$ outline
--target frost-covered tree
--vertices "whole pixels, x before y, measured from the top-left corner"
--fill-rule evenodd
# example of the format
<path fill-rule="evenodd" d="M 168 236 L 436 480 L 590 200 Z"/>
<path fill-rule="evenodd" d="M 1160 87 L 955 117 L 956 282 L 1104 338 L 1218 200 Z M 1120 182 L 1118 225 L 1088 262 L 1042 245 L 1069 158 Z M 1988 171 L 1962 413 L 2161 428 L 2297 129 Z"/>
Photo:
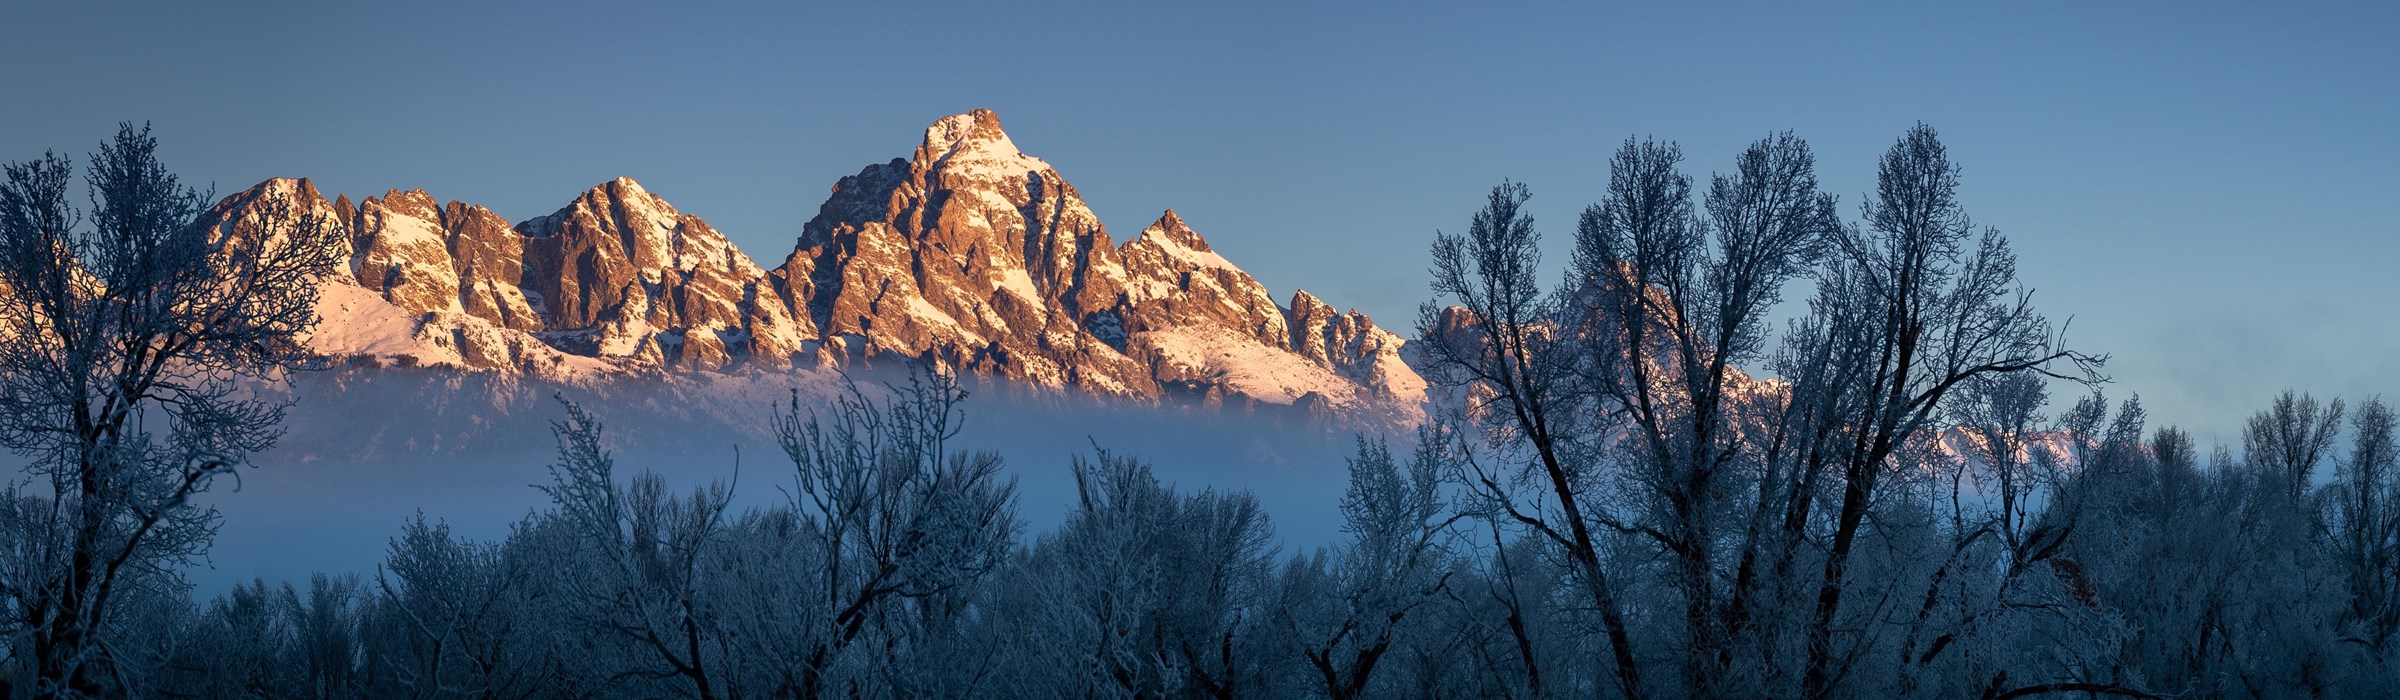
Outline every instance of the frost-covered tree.
<path fill-rule="evenodd" d="M 2395 632 L 2400 630 L 2400 573 L 2400 514 L 2393 513 L 2400 497 L 2400 444 L 2394 441 L 2400 419 L 2378 396 L 2361 404 L 2352 421 L 2352 446 L 2348 458 L 2337 460 L 2334 481 L 2326 487 L 2324 528 L 2331 540 L 2331 546 L 2350 588 L 2350 606 L 2345 622 L 2354 628 L 2358 639 L 2379 654 L 2385 653 Z"/>
<path fill-rule="evenodd" d="M 1980 519 L 1989 524 L 2015 561 L 2023 561 L 2034 548 L 2044 544 L 2029 541 L 2032 520 L 2042 491 L 2060 478 L 2054 469 L 2041 468 L 2055 465 L 2042 441 L 2042 410 L 2049 398 L 2043 377 L 2022 373 L 1978 378 L 1967 383 L 1961 400 L 1952 407 L 1954 420 L 1966 438 L 1968 452 L 1959 462 L 1961 476 L 1972 480 L 1972 495 L 1980 495 Z M 1969 495 L 1954 485 L 1953 495 Z M 1957 527 L 1966 528 L 1964 513 L 1959 513 L 1962 521 Z M 1952 509 L 1961 512 L 1970 506 L 1959 505 Z"/>
<path fill-rule="evenodd" d="M 421 514 L 403 526 L 402 534 L 391 541 L 384 566 L 375 579 L 374 597 L 366 612 L 365 664 L 381 692 L 418 697 L 510 697 L 528 694 L 553 678 L 546 672 L 554 666 L 534 641 L 544 627 L 531 579 L 540 574 L 523 539 L 504 544 L 476 542 L 453 536 L 447 525 L 427 522 Z"/>
<path fill-rule="evenodd" d="M 918 671 L 960 661 L 941 655 L 970 651 L 945 644 L 970 612 L 968 603 L 1005 560 L 1016 537 L 1013 479 L 1003 479 L 999 455 L 950 450 L 964 419 L 959 406 L 965 395 L 952 374 L 919 372 L 888 401 L 872 401 L 855 383 L 824 412 L 803 407 L 797 392 L 772 424 L 779 443 L 795 468 L 788 525 L 794 542 L 814 558 L 815 570 L 801 568 L 787 573 L 809 578 L 792 592 L 800 601 L 796 632 L 802 641 L 796 687 L 777 689 L 802 696 L 884 694 L 903 697 L 956 692 L 938 685 L 919 686 Z"/>
<path fill-rule="evenodd" d="M 1385 663 L 1405 637 L 1425 628 L 1419 611 L 1439 603 L 1454 573 L 1445 543 L 1457 516 L 1444 517 L 1445 505 L 1438 489 L 1451 437 L 1436 424 L 1418 431 L 1417 444 L 1404 470 L 1385 443 L 1360 437 L 1355 455 L 1349 461 L 1350 483 L 1340 506 L 1349 540 L 1329 554 L 1294 561 L 1285 571 L 1279 612 L 1298 652 L 1308 663 L 1323 695 L 1338 700 L 1399 694 L 1403 688 L 1425 686 L 1425 678 L 1377 683 L 1378 668 L 1390 680 L 1394 664 Z"/>
<path fill-rule="evenodd" d="M 1768 319 L 1787 281 L 1807 273 L 1840 225 L 1831 196 L 1817 191 L 1813 155 L 1803 141 L 1785 132 L 1754 143 L 1739 157 L 1734 174 L 1714 176 L 1705 198 L 1705 220 L 1693 211 L 1691 179 L 1679 171 L 1683 154 L 1675 144 L 1628 140 L 1610 161 L 1609 190 L 1602 201 L 1583 212 L 1569 285 L 1582 285 L 1563 310 L 1580 348 L 1582 389 L 1601 398 L 1603 412 L 1628 430 L 1620 449 L 1602 453 L 1634 491 L 1634 522 L 1617 526 L 1648 538 L 1673 561 L 1672 585 L 1681 599 L 1680 681 L 1693 692 L 1709 696 L 1734 662 L 1730 639 L 1747 616 L 1731 613 L 1728 599 L 1748 600 L 1751 591 L 1727 591 L 1726 529 L 1737 526 L 1741 485 L 1758 451 L 1757 389 L 1739 367 L 1760 359 L 1767 348 Z"/>
<path fill-rule="evenodd" d="M 287 697 L 330 698 L 357 697 L 367 693 L 370 680 L 364 665 L 366 636 L 364 609 L 369 599 L 357 575 L 313 574 L 306 587 L 257 581 L 236 587 L 212 600 L 185 630 L 174 656 L 159 672 L 156 694 L 167 696 L 202 697 Z"/>
<path fill-rule="evenodd" d="M 1955 399 L 1973 384 L 2023 374 L 2090 382 L 2101 359 L 2063 349 L 2018 283 L 2005 237 L 1973 225 L 1956 199 L 1957 171 L 1932 129 L 1919 126 L 1886 153 L 1861 227 L 1840 226 L 1830 196 L 1817 192 L 1808 148 L 1789 134 L 1758 141 L 1711 184 L 1703 217 L 1674 145 L 1629 140 L 1611 162 L 1610 190 L 1579 226 L 1576 264 L 1565 284 L 1551 292 L 1536 281 L 1540 254 L 1521 184 L 1498 187 L 1465 235 L 1436 237 L 1433 289 L 1456 309 L 1425 305 L 1419 327 L 1430 379 L 1468 399 L 1459 417 L 1480 427 L 1487 450 L 1460 460 L 1461 507 L 1526 535 L 1494 537 L 1497 548 L 1529 546 L 1558 555 L 1580 587 L 1575 613 L 1592 617 L 1615 693 L 1631 697 L 1678 691 L 1712 696 L 1741 686 L 1813 696 L 1887 686 L 1893 668 L 1878 662 L 1910 628 L 1887 628 L 1890 601 L 1951 582 L 1941 550 L 1972 559 L 1962 522 L 1937 523 L 1926 477 Z M 1786 281 L 1815 280 L 1810 310 L 1771 353 L 1767 321 Z M 1676 683 L 1645 683 L 1653 657 L 1672 658 Z M 1763 361 L 1782 381 L 1756 382 L 1735 367 Z"/>
<path fill-rule="evenodd" d="M 729 682 L 723 665 L 731 644 L 710 591 L 707 562 L 723 538 L 732 488 L 720 482 L 696 489 L 686 498 L 670 493 L 663 478 L 647 471 L 622 484 L 616 479 L 614 459 L 602 444 L 601 425 L 580 407 L 564 401 L 568 418 L 553 424 L 560 446 L 559 460 L 551 466 L 553 482 L 541 488 L 553 498 L 555 508 L 546 526 L 557 530 L 557 546 L 546 549 L 548 569 L 575 574 L 552 579 L 559 612 L 575 621 L 593 652 L 577 658 L 590 666 L 588 672 L 612 684 L 659 683 L 660 690 L 704 698 L 724 697 Z"/>
<path fill-rule="evenodd" d="M 2069 379 L 2089 379 L 2100 359 L 2063 348 L 2015 278 L 2015 256 L 1996 229 L 1977 230 L 1957 199 L 1959 169 L 1932 128 L 1919 125 L 1900 138 L 1880 160 L 1876 192 L 1863 207 L 1865 224 L 1835 237 L 1835 273 L 1820 283 L 1820 314 L 1832 306 L 1849 307 L 1827 331 L 1868 351 L 1849 356 L 1860 362 L 1845 371 L 1858 401 L 1840 416 L 1846 443 L 1835 461 L 1841 486 L 1808 631 L 1802 693 L 1813 697 L 1827 694 L 1843 683 L 1855 646 L 1866 641 L 1844 615 L 1844 600 L 1858 583 L 1849 567 L 1881 482 L 1901 464 L 1892 458 L 1941 417 L 1945 400 L 1965 382 L 1983 376 L 2033 371 Z"/>
<path fill-rule="evenodd" d="M 991 621 L 1012 645 L 998 662 L 993 693 L 1010 697 L 1243 697 L 1293 691 L 1289 682 L 1301 659 L 1276 653 L 1293 648 L 1270 618 L 1273 586 L 1273 527 L 1249 493 L 1205 491 L 1185 495 L 1160 481 L 1144 461 L 1103 450 L 1093 458 L 1074 458 L 1078 502 L 1064 526 L 1043 536 L 1015 561 Z"/>
<path fill-rule="evenodd" d="M 2344 403 L 2338 398 L 2322 404 L 2314 396 L 2287 389 L 2275 399 L 2270 407 L 2253 415 L 2246 424 L 2243 433 L 2245 461 L 2253 468 L 2261 470 L 2283 486 L 2286 498 L 2296 506 L 2312 486 L 2311 481 L 2318 466 L 2331 456 L 2345 409 Z"/>
<path fill-rule="evenodd" d="M 127 123 L 91 157 L 85 176 L 89 208 L 71 203 L 71 163 L 56 155 L 8 165 L 0 190 L 0 392 L 0 443 L 30 461 L 29 480 L 0 490 L 0 598 L 7 655 L 0 668 L 15 691 L 47 696 L 119 695 L 137 691 L 128 685 L 138 674 L 116 643 L 134 622 L 120 614 L 122 600 L 175 590 L 179 567 L 204 552 L 215 530 L 216 514 L 193 498 L 276 441 L 286 405 L 242 389 L 244 380 L 305 368 L 311 359 L 300 340 L 313 324 L 318 277 L 340 262 L 340 225 L 276 193 L 223 226 L 213 225 L 207 196 L 184 185 L 159 162 L 155 138 Z"/>
<path fill-rule="evenodd" d="M 1530 532 L 1569 561 L 1586 609 L 1598 619 L 1616 691 L 1632 698 L 1642 695 L 1641 671 L 1619 589 L 1610 572 L 1601 517 L 1608 505 L 1599 489 L 1601 472 L 1588 453 L 1599 440 L 1591 398 L 1575 381 L 1576 355 L 1559 325 L 1565 293 L 1551 294 L 1539 279 L 1539 234 L 1523 206 L 1531 194 L 1523 184 L 1505 182 L 1494 188 L 1464 234 L 1438 234 L 1432 249 L 1434 293 L 1458 305 L 1454 313 L 1430 301 L 1421 307 L 1418 327 L 1429 383 L 1457 389 L 1468 401 L 1461 411 L 1494 450 L 1489 460 L 1461 459 L 1458 480 L 1468 490 L 1464 509 Z"/>

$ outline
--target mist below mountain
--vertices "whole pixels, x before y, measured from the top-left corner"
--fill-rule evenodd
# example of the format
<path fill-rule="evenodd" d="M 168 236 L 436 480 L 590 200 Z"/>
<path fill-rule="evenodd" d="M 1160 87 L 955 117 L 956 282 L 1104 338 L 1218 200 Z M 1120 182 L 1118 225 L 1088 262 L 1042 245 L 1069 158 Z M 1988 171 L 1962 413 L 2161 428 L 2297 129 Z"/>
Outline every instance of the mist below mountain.
<path fill-rule="evenodd" d="M 802 412 L 818 408 L 825 392 L 838 389 L 815 372 L 718 378 L 697 402 L 687 385 L 612 383 L 599 389 L 535 382 L 501 382 L 476 373 L 338 371 L 300 376 L 291 386 L 297 400 L 286 441 L 205 497 L 225 518 L 208 560 L 188 573 L 203 596 L 254 580 L 303 580 L 316 571 L 373 573 L 402 524 L 419 512 L 469 538 L 495 540 L 550 499 L 535 486 L 550 482 L 556 447 L 549 422 L 565 416 L 559 398 L 578 402 L 604 424 L 621 479 L 645 470 L 659 472 L 678 491 L 721 479 L 736 485 L 736 508 L 782 502 L 791 488 L 794 470 L 768 428 L 773 410 L 789 410 L 790 390 L 803 389 Z M 1285 552 L 1300 553 L 1341 537 L 1339 504 L 1357 437 L 1383 438 L 1384 431 L 1358 432 L 1291 413 L 1166 406 L 1028 390 L 1004 381 L 971 381 L 955 450 L 999 452 L 1018 487 L 1018 511 L 1029 537 L 1059 526 L 1076 501 L 1071 459 L 1105 449 L 1143 459 L 1180 489 L 1249 490 L 1269 512 Z M 854 375 L 871 394 L 906 377 L 885 370 Z"/>

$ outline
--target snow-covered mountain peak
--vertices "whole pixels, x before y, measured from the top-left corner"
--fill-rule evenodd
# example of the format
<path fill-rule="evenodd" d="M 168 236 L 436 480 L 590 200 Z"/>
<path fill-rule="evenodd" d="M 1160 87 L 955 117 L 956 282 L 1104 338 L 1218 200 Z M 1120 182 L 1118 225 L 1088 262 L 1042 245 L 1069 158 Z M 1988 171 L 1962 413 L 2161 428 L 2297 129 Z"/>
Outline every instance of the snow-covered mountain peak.
<path fill-rule="evenodd" d="M 631 177 L 619 176 L 609 181 L 595 185 L 584 192 L 569 208 L 589 212 L 597 216 L 612 216 L 671 221 L 682 214 L 664 199 L 650 192 Z"/>
<path fill-rule="evenodd" d="M 254 230 L 255 222 L 249 218 L 271 200 L 282 199 L 290 205 L 292 215 L 318 215 L 329 225 L 346 227 L 350 224 L 348 210 L 329 205 L 308 178 L 272 178 L 243 191 L 229 195 L 213 206 L 206 216 L 215 225 L 218 235 L 230 238 L 257 235 L 275 236 L 279 234 Z M 337 237 L 337 257 L 347 258 L 351 255 L 349 237 Z"/>
<path fill-rule="evenodd" d="M 419 219 L 438 222 L 440 215 L 440 203 L 425 190 L 421 189 L 400 190 L 392 188 L 379 197 L 369 197 L 361 204 L 362 208 L 367 203 L 375 203 L 386 209 Z"/>
<path fill-rule="evenodd" d="M 1213 250 L 1201 235 L 1183 221 L 1174 210 L 1169 209 L 1156 221 L 1146 228 L 1135 238 L 1126 243 L 1126 254 L 1139 255 L 1136 249 L 1148 248 L 1176 263 L 1178 268 L 1215 269 L 1239 271 L 1237 267 Z"/>
<path fill-rule="evenodd" d="M 297 197 L 305 199 L 317 199 L 322 197 L 309 178 L 298 178 L 278 177 L 269 179 L 245 192 L 254 196 L 270 194 Z M 243 196 L 238 193 L 235 197 Z"/>
<path fill-rule="evenodd" d="M 1202 236 L 1185 223 L 1175 210 L 1169 208 L 1153 223 L 1142 231 L 1136 240 L 1155 237 L 1152 243 L 1165 245 L 1178 252 L 1205 253 L 1213 256 L 1214 252 Z M 1207 262 L 1209 266 L 1231 266 L 1219 257 Z"/>
<path fill-rule="evenodd" d="M 597 185 L 592 189 L 606 188 L 611 191 L 620 193 L 626 196 L 649 196 L 648 191 L 637 181 L 633 177 L 620 175 L 608 182 Z"/>
<path fill-rule="evenodd" d="M 916 162 L 919 167 L 969 177 L 1008 177 L 1050 169 L 1047 163 L 1021 152 L 1002 128 L 996 113 L 986 109 L 977 109 L 970 112 L 943 117 L 927 128 L 924 141 L 917 154 Z"/>
<path fill-rule="evenodd" d="M 681 215 L 662 198 L 650 192 L 631 177 L 619 176 L 587 188 L 566 206 L 550 214 L 534 217 L 518 223 L 513 228 L 522 235 L 531 238 L 543 238 L 558 233 L 569 218 L 578 214 L 596 218 L 616 218 L 622 213 L 646 220 L 661 218 L 671 220 Z"/>

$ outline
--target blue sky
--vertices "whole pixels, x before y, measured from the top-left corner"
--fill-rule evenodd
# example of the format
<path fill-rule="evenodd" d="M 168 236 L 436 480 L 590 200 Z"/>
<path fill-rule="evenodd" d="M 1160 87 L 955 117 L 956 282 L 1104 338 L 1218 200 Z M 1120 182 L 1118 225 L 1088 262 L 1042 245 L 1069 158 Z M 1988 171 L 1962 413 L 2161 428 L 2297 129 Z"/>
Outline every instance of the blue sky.
<path fill-rule="evenodd" d="M 2400 275 L 2391 274 L 2400 233 L 2388 205 L 2400 187 L 2400 14 L 2387 5 L 2211 6 L 2195 3 L 1778 4 L 1692 3 L 1405 7 L 1290 3 L 981 3 L 603 4 L 493 7 L 449 3 L 176 5 L 102 2 L 2 9 L 0 159 L 21 160 L 53 147 L 81 156 L 123 119 L 153 121 L 170 167 L 227 192 L 275 175 L 310 176 L 331 193 L 420 187 L 519 219 L 550 212 L 590 185 L 625 174 L 731 234 L 754 258 L 774 264 L 838 177 L 910 151 L 933 118 L 981 106 L 997 109 L 1018 145 L 1060 167 L 1122 241 L 1170 206 L 1283 298 L 1297 285 L 1404 331 L 1424 293 L 1425 248 L 1436 229 L 1460 230 L 1483 193 L 1503 176 L 1525 181 L 1560 264 L 1575 213 L 1599 195 L 1609 149 L 1632 134 L 1680 140 L 1696 176 L 1727 167 L 1744 143 L 1789 128 L 1816 146 L 1822 180 L 1852 216 L 1880 151 L 1917 120 L 1939 127 L 1964 171 L 1968 210 L 2017 242 L 2022 276 L 2054 319 L 2071 316 L 2077 346 L 2114 355 L 2115 394 L 2140 391 L 2156 420 L 2195 427 L 2204 441 L 2236 442 L 2239 420 L 2284 386 L 2353 397 L 2400 391 Z"/>

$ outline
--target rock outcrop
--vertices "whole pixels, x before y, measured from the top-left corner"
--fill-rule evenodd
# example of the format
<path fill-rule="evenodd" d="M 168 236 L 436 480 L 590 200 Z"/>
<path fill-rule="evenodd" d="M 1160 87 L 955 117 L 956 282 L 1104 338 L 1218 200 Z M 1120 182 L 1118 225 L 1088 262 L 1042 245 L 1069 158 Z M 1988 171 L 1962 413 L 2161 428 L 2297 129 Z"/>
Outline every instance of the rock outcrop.
<path fill-rule="evenodd" d="M 1293 339 L 1284 314 L 1260 283 L 1218 254 L 1171 209 L 1121 249 L 1126 268 L 1125 318 L 1132 322 L 1127 329 L 1134 332 L 1192 326 L 1210 326 L 1235 329 L 1270 347 L 1291 347 Z"/>
<path fill-rule="evenodd" d="M 499 327 L 522 331 L 540 331 L 546 325 L 523 291 L 525 239 L 503 218 L 484 207 L 451 201 L 444 210 L 442 220 L 448 235 L 448 245 L 459 280 L 461 307 L 465 313 L 488 321 Z"/>
<path fill-rule="evenodd" d="M 1403 359 L 1404 338 L 1376 326 L 1368 316 L 1358 311 L 1337 314 L 1334 308 L 1304 290 L 1295 291 L 1290 306 L 1290 332 L 1292 350 L 1301 356 L 1333 368 L 1339 374 L 1365 386 L 1384 387 L 1393 394 L 1421 395 L 1425 387 L 1424 381 Z"/>
<path fill-rule="evenodd" d="M 424 190 L 398 191 L 388 191 L 381 197 L 368 197 L 358 204 L 350 223 L 356 252 L 350 266 L 359 286 L 381 293 L 395 305 L 416 312 L 462 312 L 459 272 L 454 265 L 440 206 Z"/>

